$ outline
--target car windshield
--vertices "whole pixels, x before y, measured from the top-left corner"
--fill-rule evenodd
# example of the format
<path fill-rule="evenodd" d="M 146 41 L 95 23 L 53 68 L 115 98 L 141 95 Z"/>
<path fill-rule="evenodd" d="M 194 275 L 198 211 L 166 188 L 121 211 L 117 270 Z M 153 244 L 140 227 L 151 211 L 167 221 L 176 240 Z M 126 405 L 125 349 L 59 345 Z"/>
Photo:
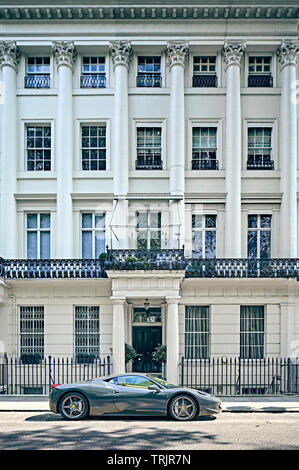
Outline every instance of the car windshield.
<path fill-rule="evenodd" d="M 173 388 L 177 388 L 177 386 L 169 383 L 164 380 L 160 378 L 157 378 L 156 376 L 146 375 L 155 381 L 160 384 L 164 387 L 168 389 Z"/>

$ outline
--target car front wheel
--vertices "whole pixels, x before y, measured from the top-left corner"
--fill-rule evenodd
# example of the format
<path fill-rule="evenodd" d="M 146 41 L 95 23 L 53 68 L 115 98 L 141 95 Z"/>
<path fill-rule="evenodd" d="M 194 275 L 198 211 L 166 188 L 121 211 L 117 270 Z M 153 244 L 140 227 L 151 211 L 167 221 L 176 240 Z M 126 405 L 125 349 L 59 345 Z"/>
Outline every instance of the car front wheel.
<path fill-rule="evenodd" d="M 85 397 L 78 393 L 69 393 L 64 396 L 60 402 L 59 407 L 59 411 L 61 415 L 64 419 L 71 420 L 78 420 L 82 419 L 86 417 L 88 413 L 88 403 Z"/>
<path fill-rule="evenodd" d="M 171 417 L 176 420 L 181 421 L 186 421 L 194 419 L 197 413 L 197 405 L 195 400 L 191 396 L 185 395 L 175 396 L 170 402 L 169 407 L 169 412 Z"/>

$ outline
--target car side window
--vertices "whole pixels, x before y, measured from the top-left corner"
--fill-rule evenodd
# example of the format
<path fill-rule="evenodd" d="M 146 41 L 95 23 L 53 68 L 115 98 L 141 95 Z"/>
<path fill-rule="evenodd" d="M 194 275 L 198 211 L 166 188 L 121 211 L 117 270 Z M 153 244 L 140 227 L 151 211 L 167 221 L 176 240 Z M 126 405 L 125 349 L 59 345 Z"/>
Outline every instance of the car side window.
<path fill-rule="evenodd" d="M 151 380 L 144 376 L 137 376 L 131 375 L 133 376 L 122 376 L 118 377 L 118 379 L 117 384 L 121 386 L 140 388 L 148 389 L 148 386 L 153 385 L 153 383 Z"/>

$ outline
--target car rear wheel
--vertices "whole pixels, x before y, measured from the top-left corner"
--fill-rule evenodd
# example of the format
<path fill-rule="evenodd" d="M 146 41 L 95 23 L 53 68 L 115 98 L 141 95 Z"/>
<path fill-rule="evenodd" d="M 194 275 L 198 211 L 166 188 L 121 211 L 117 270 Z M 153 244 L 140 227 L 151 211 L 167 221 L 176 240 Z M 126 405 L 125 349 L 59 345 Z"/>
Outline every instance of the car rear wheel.
<path fill-rule="evenodd" d="M 73 393 L 73 392 L 65 395 L 60 402 L 59 407 L 59 411 L 61 415 L 64 419 L 71 420 L 79 420 L 85 418 L 88 414 L 89 408 L 87 399 L 82 395 L 78 393 Z"/>
<path fill-rule="evenodd" d="M 181 421 L 186 421 L 194 419 L 197 413 L 197 405 L 195 399 L 188 395 L 178 395 L 173 398 L 170 402 L 169 407 L 169 412 L 171 417 L 176 420 Z"/>

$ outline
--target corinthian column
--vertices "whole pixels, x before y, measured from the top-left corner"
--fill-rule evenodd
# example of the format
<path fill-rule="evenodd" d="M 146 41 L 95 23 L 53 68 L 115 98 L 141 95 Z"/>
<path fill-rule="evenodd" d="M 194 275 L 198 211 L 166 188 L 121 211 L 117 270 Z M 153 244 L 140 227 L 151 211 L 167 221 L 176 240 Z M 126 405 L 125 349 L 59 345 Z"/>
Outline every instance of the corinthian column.
<path fill-rule="evenodd" d="M 241 257 L 241 109 L 240 86 L 240 66 L 242 57 L 245 50 L 245 45 L 244 41 L 235 40 L 225 41 L 224 48 L 224 57 L 226 69 L 226 173 L 226 210 L 225 233 L 225 256 L 228 258 L 237 258 Z"/>
<path fill-rule="evenodd" d="M 72 216 L 73 212 L 71 195 L 73 183 L 73 120 L 72 97 L 72 73 L 73 65 L 76 59 L 76 53 L 73 42 L 63 41 L 58 41 L 53 43 L 53 50 L 56 61 L 58 72 L 58 106 L 57 129 L 57 157 L 56 161 L 57 179 L 57 205 L 56 228 L 56 257 L 62 259 L 73 258 L 73 223 Z"/>
<path fill-rule="evenodd" d="M 294 90 L 296 90 L 296 72 L 297 54 L 299 50 L 298 43 L 288 40 L 284 40 L 277 52 L 280 65 L 281 75 L 281 95 L 280 140 L 280 158 L 281 188 L 282 198 L 280 214 L 280 257 L 286 257 L 297 258 L 297 233 L 298 229 L 297 224 L 297 135 L 296 128 L 297 124 L 296 105 L 296 96 L 294 96 Z"/>
<path fill-rule="evenodd" d="M 171 79 L 170 114 L 169 120 L 170 122 L 170 130 L 169 167 L 170 171 L 169 188 L 170 196 L 176 196 L 176 198 L 170 201 L 170 239 L 169 248 L 181 248 L 184 243 L 185 234 L 184 231 L 184 204 L 185 182 L 184 166 L 185 156 L 185 121 L 184 98 L 184 69 L 188 56 L 189 49 L 187 43 L 183 41 L 168 42 L 167 49 L 167 58 L 170 71 Z"/>
<path fill-rule="evenodd" d="M 18 138 L 18 124 L 16 88 L 16 82 L 17 68 L 20 58 L 20 53 L 14 41 L 0 42 L 0 43 L 0 66 L 2 70 L 2 79 L 3 83 L 2 98 L 1 142 L 1 204 L 0 208 L 1 216 L 0 224 L 1 236 L 0 241 L 1 245 L 0 250 L 0 256 L 6 258 L 17 258 L 17 220 L 15 195 L 17 188 L 16 178 L 17 174 Z"/>
<path fill-rule="evenodd" d="M 110 43 L 110 47 L 115 76 L 114 113 L 114 125 L 113 130 L 114 134 L 113 147 L 114 194 L 115 206 L 113 222 L 114 228 L 114 232 L 117 238 L 117 248 L 128 248 L 128 202 L 127 197 L 129 182 L 128 178 L 129 170 L 129 128 L 128 105 L 128 71 L 132 53 L 131 44 L 127 41 L 114 41 Z"/>

